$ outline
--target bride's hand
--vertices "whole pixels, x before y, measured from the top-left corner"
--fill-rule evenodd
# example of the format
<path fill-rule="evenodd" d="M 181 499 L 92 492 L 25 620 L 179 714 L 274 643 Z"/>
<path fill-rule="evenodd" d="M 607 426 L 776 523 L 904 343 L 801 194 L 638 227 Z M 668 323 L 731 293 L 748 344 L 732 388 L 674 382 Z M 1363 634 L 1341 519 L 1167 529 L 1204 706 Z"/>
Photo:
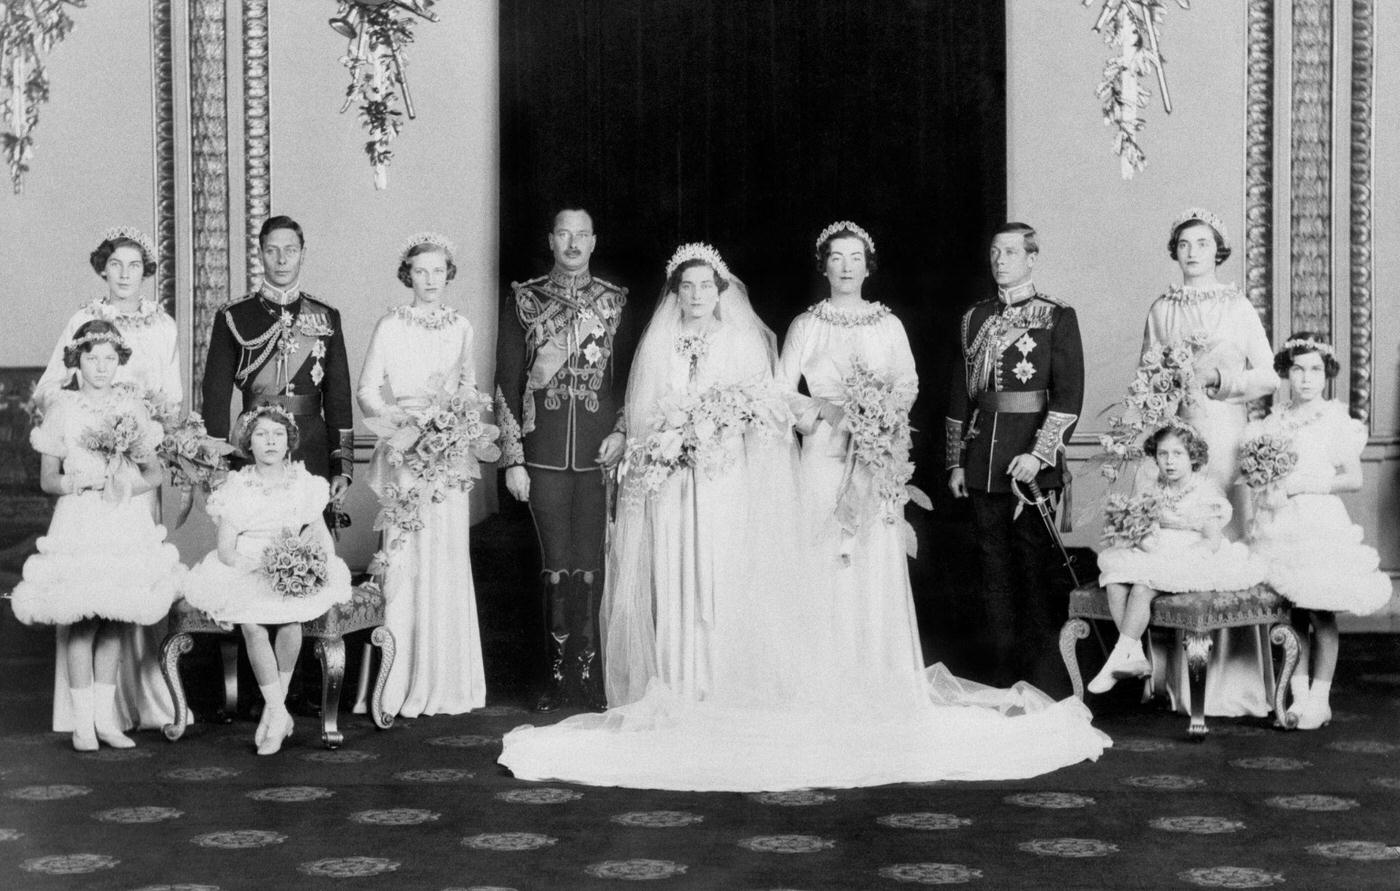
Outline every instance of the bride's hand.
<path fill-rule="evenodd" d="M 844 409 L 838 404 L 832 401 L 818 397 L 813 397 L 818 407 L 818 418 L 834 427 L 838 427 L 844 418 Z"/>

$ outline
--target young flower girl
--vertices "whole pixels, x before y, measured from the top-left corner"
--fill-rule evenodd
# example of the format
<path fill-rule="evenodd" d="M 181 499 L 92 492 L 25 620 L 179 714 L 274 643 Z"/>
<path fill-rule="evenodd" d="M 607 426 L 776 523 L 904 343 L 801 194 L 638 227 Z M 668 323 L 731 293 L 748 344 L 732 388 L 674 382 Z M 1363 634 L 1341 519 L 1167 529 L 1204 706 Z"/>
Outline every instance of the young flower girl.
<path fill-rule="evenodd" d="M 287 458 L 297 443 L 298 429 L 292 416 L 278 405 L 264 405 L 245 413 L 238 426 L 235 445 L 254 462 L 233 475 L 207 500 L 207 512 L 217 524 L 217 548 L 190 571 L 181 590 L 189 603 L 220 623 L 240 624 L 250 662 L 265 705 L 255 737 L 258 755 L 275 754 L 293 731 L 293 720 L 285 705 L 285 692 L 302 645 L 301 622 L 317 618 L 337 603 L 351 599 L 350 573 L 344 561 L 335 556 L 333 543 L 321 515 L 329 500 L 328 483 Z M 267 626 L 276 627 L 271 638 Z"/>
<path fill-rule="evenodd" d="M 1235 590 L 1252 587 L 1264 580 L 1264 572 L 1244 544 L 1226 541 L 1222 534 L 1233 513 L 1228 499 L 1209 478 L 1197 472 L 1209 461 L 1206 442 L 1195 430 L 1178 420 L 1153 432 L 1144 443 L 1145 454 L 1156 461 L 1157 479 L 1126 502 L 1109 504 L 1104 540 L 1110 544 L 1099 556 L 1100 584 L 1106 587 L 1110 609 L 1120 635 L 1104 667 L 1088 684 L 1089 692 L 1105 693 L 1121 678 L 1147 676 L 1151 670 L 1140 640 L 1150 621 L 1152 600 L 1160 593 L 1177 593 L 1201 590 Z"/>
<path fill-rule="evenodd" d="M 1391 581 L 1380 571 L 1377 550 L 1362 544 L 1363 530 L 1352 523 L 1337 493 L 1358 491 L 1362 484 L 1360 456 L 1367 439 L 1364 425 L 1350 417 L 1345 404 L 1322 397 L 1327 382 L 1340 371 L 1332 347 L 1313 334 L 1301 331 L 1288 340 L 1274 358 L 1275 371 L 1288 381 L 1292 400 L 1276 406 L 1267 418 L 1249 425 L 1242 453 L 1243 477 L 1255 494 L 1256 522 L 1251 545 L 1268 567 L 1268 583 L 1298 608 L 1297 627 L 1312 627 L 1311 643 L 1305 639 L 1301 663 L 1291 680 L 1292 704 L 1289 711 L 1300 729 L 1318 729 L 1331 719 L 1329 695 L 1340 647 L 1335 612 L 1366 614 L 1382 608 L 1391 599 Z M 1260 459 L 1267 454 L 1279 456 L 1270 461 Z"/>
<path fill-rule="evenodd" d="M 162 438 L 161 426 L 151 420 L 137 393 L 111 383 L 132 352 L 113 324 L 95 319 L 79 327 L 62 355 L 64 364 L 79 371 L 78 388 L 58 390 L 50 397 L 43 423 L 31 433 L 31 444 L 41 455 L 41 489 L 59 497 L 47 535 L 37 541 L 38 552 L 24 563 L 23 579 L 13 593 L 13 609 L 21 622 L 68 625 L 67 671 L 74 721 L 72 744 L 77 751 L 96 751 L 100 742 L 118 749 L 136 745 L 120 730 L 114 707 L 122 624 L 153 624 L 166 616 L 184 570 L 175 547 L 165 542 L 165 529 L 154 522 L 147 504 L 132 498 L 159 486 L 163 473 L 154 453 Z"/>

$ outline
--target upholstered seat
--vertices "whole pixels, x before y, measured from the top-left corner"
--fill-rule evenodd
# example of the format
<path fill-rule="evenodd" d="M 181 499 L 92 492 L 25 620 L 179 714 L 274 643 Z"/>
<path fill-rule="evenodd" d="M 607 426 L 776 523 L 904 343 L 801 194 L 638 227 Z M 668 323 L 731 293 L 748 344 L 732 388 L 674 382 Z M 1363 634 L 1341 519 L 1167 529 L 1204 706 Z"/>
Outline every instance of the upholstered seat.
<path fill-rule="evenodd" d="M 320 617 L 302 624 L 304 638 L 315 641 L 315 651 L 322 667 L 322 741 L 330 749 L 344 742 L 338 727 L 339 704 L 345 669 L 344 635 L 371 628 L 370 642 L 380 648 L 382 655 L 371 698 L 371 716 L 378 727 L 386 728 L 392 725 L 394 716 L 385 712 L 381 704 L 383 690 L 394 659 L 395 647 L 392 633 L 384 626 L 384 597 L 376 586 L 368 582 L 355 588 L 352 600 L 338 605 Z M 215 622 L 207 615 L 181 600 L 172 607 L 168 633 L 162 645 L 162 671 L 175 705 L 175 720 L 163 728 L 166 737 L 173 741 L 181 738 L 189 722 L 189 712 L 178 665 L 180 657 L 192 649 L 194 634 L 218 634 L 223 663 L 225 697 L 224 713 L 231 716 L 237 708 L 237 655 L 241 634 Z"/>
<path fill-rule="evenodd" d="M 1274 708 L 1280 726 L 1291 729 L 1294 721 L 1286 715 L 1284 698 L 1300 653 L 1300 641 L 1290 622 L 1291 607 L 1289 602 L 1264 584 L 1243 590 L 1162 594 L 1153 601 L 1149 628 L 1174 630 L 1181 636 L 1188 662 L 1192 712 L 1188 732 L 1192 738 L 1201 739 L 1207 732 L 1204 715 L 1204 692 L 1213 632 L 1226 628 L 1260 625 L 1271 625 L 1270 640 L 1283 649 L 1283 663 L 1275 685 Z M 1083 699 L 1084 687 L 1078 663 L 1076 642 L 1089 636 L 1089 620 L 1112 621 L 1105 588 L 1086 583 L 1071 591 L 1067 621 L 1061 630 L 1060 647 L 1076 696 Z"/>

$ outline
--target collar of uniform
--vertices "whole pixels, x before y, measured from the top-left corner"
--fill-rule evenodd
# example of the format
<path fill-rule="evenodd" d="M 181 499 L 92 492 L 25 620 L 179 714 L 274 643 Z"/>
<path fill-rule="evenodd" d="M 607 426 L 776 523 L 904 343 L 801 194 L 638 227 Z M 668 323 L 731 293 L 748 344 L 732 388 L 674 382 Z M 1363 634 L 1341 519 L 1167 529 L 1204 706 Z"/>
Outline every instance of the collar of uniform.
<path fill-rule="evenodd" d="M 259 296 L 266 301 L 281 307 L 286 307 L 296 302 L 301 296 L 298 281 L 285 290 L 279 288 L 267 281 L 263 281 L 259 290 Z"/>
<path fill-rule="evenodd" d="M 549 274 L 549 281 L 567 291 L 581 290 L 586 287 L 592 282 L 591 273 L 586 269 L 577 273 L 573 273 L 555 268 Z"/>
<path fill-rule="evenodd" d="M 1014 306 L 1024 302 L 1036 296 L 1037 291 L 1033 281 L 1028 281 L 1010 288 L 998 287 L 998 300 L 1005 306 Z"/>

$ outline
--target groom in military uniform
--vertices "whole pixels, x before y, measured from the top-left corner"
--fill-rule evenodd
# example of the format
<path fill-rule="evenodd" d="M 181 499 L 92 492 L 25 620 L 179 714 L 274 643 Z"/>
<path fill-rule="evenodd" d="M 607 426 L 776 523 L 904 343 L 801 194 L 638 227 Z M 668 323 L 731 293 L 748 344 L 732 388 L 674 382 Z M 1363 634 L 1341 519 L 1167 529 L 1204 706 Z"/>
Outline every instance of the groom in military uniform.
<path fill-rule="evenodd" d="M 1056 654 L 1057 630 L 1064 617 L 1052 614 L 1051 572 L 1056 548 L 1044 519 L 1033 506 L 1020 504 L 1012 486 L 1013 479 L 1029 497 L 1032 484 L 1049 497 L 1069 482 L 1064 460 L 1065 445 L 1081 413 L 1084 382 L 1082 347 L 1075 309 L 1037 290 L 1031 278 L 1039 253 L 1035 230 L 1024 223 L 1006 223 L 995 232 L 990 250 L 991 270 L 998 286 L 997 297 L 974 304 L 962 317 L 960 335 L 963 374 L 954 374 L 945 424 L 949 488 L 954 497 L 970 499 L 983 579 L 985 611 L 993 640 L 999 685 L 1025 678 L 1053 695 L 1067 689 L 1067 678 Z"/>
<path fill-rule="evenodd" d="M 279 404 L 295 417 L 300 439 L 290 458 L 304 463 L 308 471 L 329 480 L 331 500 L 325 514 L 331 529 L 349 522 L 340 507 L 353 475 L 352 387 L 339 311 L 301 291 L 299 279 L 306 245 L 300 225 L 288 216 L 274 216 L 263 224 L 258 237 L 265 278 L 257 292 L 225 306 L 215 315 L 201 388 L 206 429 L 211 436 L 229 438 L 232 394 L 236 387 L 241 394 L 241 412 L 266 403 Z M 302 672 L 302 682 L 288 691 L 289 706 L 304 713 L 313 712 L 319 689 L 314 668 Z"/>
<path fill-rule="evenodd" d="M 547 713 L 579 695 L 587 708 L 606 708 L 600 663 L 598 617 L 606 519 L 605 472 L 622 458 L 625 444 L 622 409 L 631 338 L 622 334 L 626 289 L 590 275 L 589 262 L 597 241 L 589 212 L 568 207 L 555 214 L 548 240 L 554 262 L 550 274 L 513 285 L 500 315 L 497 364 L 497 409 L 507 490 L 518 500 L 529 503 L 542 549 L 546 620 L 549 637 L 549 677 L 535 709 Z"/>

